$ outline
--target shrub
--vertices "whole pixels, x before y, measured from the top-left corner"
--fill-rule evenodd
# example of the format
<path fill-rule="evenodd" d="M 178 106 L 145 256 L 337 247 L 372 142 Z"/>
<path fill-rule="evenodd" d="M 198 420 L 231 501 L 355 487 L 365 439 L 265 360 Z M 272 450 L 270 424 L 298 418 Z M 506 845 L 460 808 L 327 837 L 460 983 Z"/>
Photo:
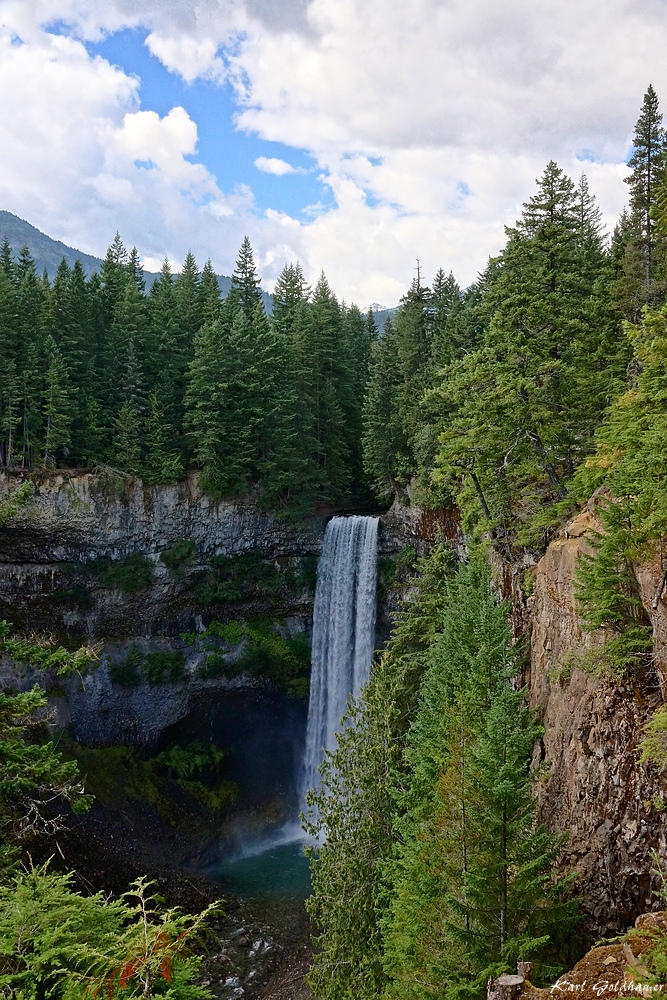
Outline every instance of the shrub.
<path fill-rule="evenodd" d="M 88 564 L 88 570 L 98 577 L 101 584 L 105 587 L 122 591 L 126 593 L 136 593 L 146 588 L 153 582 L 154 576 L 153 564 L 144 553 L 135 552 L 119 560 L 112 560 L 107 557 L 100 558 Z"/>
<path fill-rule="evenodd" d="M 177 744 L 158 754 L 154 759 L 154 764 L 165 769 L 171 776 L 180 779 L 189 779 L 205 771 L 214 771 L 222 764 L 224 757 L 224 752 L 214 744 L 195 741 L 187 746 Z"/>
<path fill-rule="evenodd" d="M 196 555 L 196 546 L 194 540 L 190 539 L 184 539 L 176 542 L 169 548 L 165 549 L 160 555 L 160 560 L 178 580 L 184 576 L 184 568 L 192 564 Z"/>
<path fill-rule="evenodd" d="M 258 549 L 247 553 L 235 556 L 217 556 L 212 559 L 206 578 L 198 588 L 197 595 L 204 604 L 212 604 L 243 600 L 249 597 L 272 597 L 276 595 L 281 583 L 281 573 L 273 561 L 263 559 Z"/>
<path fill-rule="evenodd" d="M 180 652 L 165 650 L 159 650 L 146 654 L 143 665 L 143 672 L 149 682 L 153 684 L 174 683 L 185 679 L 185 656 Z"/>
<path fill-rule="evenodd" d="M 139 685 L 141 681 L 140 669 L 143 664 L 144 658 L 144 654 L 138 646 L 134 645 L 129 649 L 124 660 L 109 663 L 109 672 L 112 682 L 127 687 L 134 687 Z"/>
<path fill-rule="evenodd" d="M 243 641 L 244 635 L 244 629 L 242 624 L 237 621 L 231 621 L 227 623 L 220 623 L 213 621 L 206 631 L 205 635 L 215 636 L 221 639 L 232 647 L 237 646 Z"/>
<path fill-rule="evenodd" d="M 309 690 L 310 647 L 304 635 L 284 637 L 280 635 L 275 622 L 267 619 L 251 619 L 244 624 L 234 621 L 223 625 L 214 621 L 200 636 L 186 636 L 204 642 L 219 639 L 231 646 L 237 646 L 245 639 L 246 645 L 242 656 L 230 661 L 222 653 L 219 646 L 209 644 L 204 647 L 207 653 L 205 662 L 199 667 L 198 677 L 206 679 L 222 676 L 232 678 L 244 673 L 266 678 L 283 687 L 293 697 L 306 698 Z"/>
<path fill-rule="evenodd" d="M 298 589 L 305 589 L 314 593 L 316 587 L 318 559 L 317 555 L 308 555 L 299 559 L 295 567 L 292 571 L 292 581 L 294 586 Z"/>

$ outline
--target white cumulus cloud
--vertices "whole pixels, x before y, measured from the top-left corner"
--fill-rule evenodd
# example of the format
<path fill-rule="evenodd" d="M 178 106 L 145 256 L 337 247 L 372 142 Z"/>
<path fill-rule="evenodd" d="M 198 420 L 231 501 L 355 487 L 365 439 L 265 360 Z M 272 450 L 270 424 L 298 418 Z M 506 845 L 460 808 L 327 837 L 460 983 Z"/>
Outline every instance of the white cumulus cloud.
<path fill-rule="evenodd" d="M 268 157 L 262 156 L 255 159 L 254 164 L 257 169 L 263 172 L 277 176 L 282 176 L 296 173 L 298 170 L 286 161 L 282 159 L 274 157 Z"/>
<path fill-rule="evenodd" d="M 267 282 L 274 280 L 285 260 L 299 256 L 310 280 L 324 268 L 333 286 L 348 300 L 395 302 L 408 285 L 418 254 L 428 275 L 443 265 L 467 284 L 504 241 L 503 225 L 513 223 L 548 161 L 553 158 L 576 179 L 584 169 L 610 227 L 627 198 L 625 161 L 642 96 L 649 82 L 667 100 L 667 64 L 656 55 L 667 48 L 666 0 L 530 0 L 412 0 L 143 0 L 0 0 L 0 88 L 0 123 L 9 153 L 0 165 L 1 204 L 86 250 L 117 227 L 149 257 L 182 256 L 189 245 L 229 269 L 243 233 L 249 234 Z M 190 83 L 200 78 L 236 89 L 239 129 L 309 154 L 332 197 L 293 217 L 274 208 L 260 214 L 247 187 L 222 192 L 207 165 L 197 161 L 197 123 L 180 107 L 161 117 L 139 104 L 139 82 L 100 59 L 91 59 L 82 43 L 125 27 L 144 27 L 148 49 L 171 71 Z M 288 160 L 264 155 L 255 159 L 257 169 L 280 176 L 295 172 Z M 69 26 L 69 36 L 48 31 L 54 20 Z"/>

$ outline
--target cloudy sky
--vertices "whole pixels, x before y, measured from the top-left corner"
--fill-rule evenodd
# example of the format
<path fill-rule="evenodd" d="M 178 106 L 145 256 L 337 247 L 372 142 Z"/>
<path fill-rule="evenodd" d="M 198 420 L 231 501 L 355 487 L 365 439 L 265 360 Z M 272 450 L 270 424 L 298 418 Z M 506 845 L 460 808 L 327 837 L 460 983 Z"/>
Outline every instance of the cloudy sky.
<path fill-rule="evenodd" d="M 242 237 L 250 236 L 263 282 L 269 290 L 285 262 L 298 258 L 311 281 L 324 269 L 335 291 L 349 302 L 395 304 L 411 281 L 418 255 L 428 280 L 440 265 L 466 285 L 503 242 L 503 225 L 514 221 L 548 160 L 553 158 L 576 179 L 584 171 L 611 227 L 626 199 L 625 163 L 643 94 L 650 82 L 667 103 L 667 0 L 102 0 L 0 0 L 0 205 L 64 242 L 101 257 L 118 228 L 127 246 L 137 245 L 148 269 L 157 270 L 165 254 L 178 265 L 190 248 L 201 263 L 210 255 L 217 272 L 231 273 Z"/>

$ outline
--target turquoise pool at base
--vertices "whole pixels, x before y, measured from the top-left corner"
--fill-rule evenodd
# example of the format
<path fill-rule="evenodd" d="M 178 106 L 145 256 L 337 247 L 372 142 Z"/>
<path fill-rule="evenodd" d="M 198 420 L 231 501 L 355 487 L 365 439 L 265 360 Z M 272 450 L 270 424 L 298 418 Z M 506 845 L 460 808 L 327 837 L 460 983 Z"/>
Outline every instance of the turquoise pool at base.
<path fill-rule="evenodd" d="M 209 871 L 210 877 L 220 880 L 234 895 L 249 899 L 275 899 L 304 900 L 311 892 L 309 863 L 303 852 L 303 843 L 297 842 L 269 845 L 263 850 L 234 858 L 220 863 Z"/>

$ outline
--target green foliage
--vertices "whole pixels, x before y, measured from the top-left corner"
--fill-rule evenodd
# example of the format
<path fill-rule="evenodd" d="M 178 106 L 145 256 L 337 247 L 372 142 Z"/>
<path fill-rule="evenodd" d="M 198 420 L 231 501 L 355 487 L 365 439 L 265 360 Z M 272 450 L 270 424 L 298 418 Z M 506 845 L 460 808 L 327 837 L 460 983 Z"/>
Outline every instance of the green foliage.
<path fill-rule="evenodd" d="M 214 621 L 201 633 L 182 633 L 181 638 L 185 641 L 201 648 L 206 654 L 203 664 L 199 667 L 198 676 L 205 680 L 221 676 L 233 678 L 245 673 L 268 680 L 282 687 L 292 696 L 298 698 L 307 698 L 309 687 L 310 647 L 304 635 L 285 635 L 282 624 L 271 619 L 255 618 L 244 621 L 232 621 L 225 623 Z"/>
<path fill-rule="evenodd" d="M 216 636 L 222 640 L 230 646 L 238 646 L 242 641 L 245 634 L 243 624 L 236 621 L 232 621 L 225 623 L 212 622 L 205 631 L 204 635 Z"/>
<path fill-rule="evenodd" d="M 317 570 L 318 558 L 313 554 L 308 556 L 300 557 L 293 575 L 293 583 L 296 589 L 306 589 L 314 594 L 317 578 Z"/>
<path fill-rule="evenodd" d="M 197 597 L 206 605 L 238 601 L 251 597 L 271 598 L 276 596 L 281 584 L 281 573 L 274 561 L 262 557 L 260 549 L 234 556 L 213 556 L 206 578 L 197 589 Z"/>
<path fill-rule="evenodd" d="M 667 982 L 667 933 L 662 926 L 650 927 L 631 928 L 626 937 L 632 948 L 634 954 L 639 953 L 641 961 L 637 961 L 632 968 L 632 974 L 637 983 L 636 990 L 647 993 L 655 991 L 661 992 Z M 664 860 L 657 851 L 653 849 L 651 856 L 654 866 L 652 873 L 659 881 L 659 888 L 653 893 L 661 900 L 663 907 L 667 906 L 667 870 Z"/>
<path fill-rule="evenodd" d="M 642 763 L 651 763 L 661 772 L 667 771 L 667 707 L 662 705 L 644 727 L 642 739 L 637 748 L 641 753 L 640 759 Z"/>
<path fill-rule="evenodd" d="M 539 957 L 562 921 L 566 930 L 572 915 L 550 873 L 559 853 L 557 841 L 535 822 L 535 801 L 530 791 L 534 778 L 529 769 L 532 748 L 541 731 L 523 701 L 523 691 L 515 691 L 509 682 L 518 669 L 507 608 L 496 603 L 491 593 L 488 573 L 483 564 L 463 568 L 450 588 L 448 608 L 421 689 L 420 700 L 406 743 L 407 776 L 402 779 L 395 819 L 397 849 L 387 867 L 389 910 L 385 918 L 385 967 L 390 982 L 385 996 L 395 998 L 478 996 L 489 977 L 510 970 L 518 959 Z"/>
<path fill-rule="evenodd" d="M 257 620 L 246 623 L 247 644 L 244 655 L 238 666 L 255 676 L 265 677 L 284 688 L 290 696 L 297 698 L 307 698 L 309 689 L 309 672 L 311 660 L 310 646 L 305 636 L 297 635 L 287 637 L 277 634 L 274 624 L 270 621 Z"/>
<path fill-rule="evenodd" d="M 15 695 L 0 692 L 0 820 L 0 865 L 4 867 L 13 856 L 12 844 L 14 840 L 58 830 L 63 818 L 54 809 L 55 803 L 68 804 L 76 812 L 87 811 L 92 800 L 84 791 L 75 762 L 65 761 L 52 742 L 39 742 L 34 737 L 43 725 L 45 717 L 46 696 L 40 688 L 34 686 L 32 690 Z"/>
<path fill-rule="evenodd" d="M 114 809 L 125 810 L 135 803 L 149 806 L 174 827 L 191 826 L 213 815 L 220 818 L 236 799 L 238 789 L 225 776 L 225 760 L 223 752 L 213 744 L 206 745 L 196 741 L 188 745 L 174 745 L 149 758 L 145 758 L 130 748 L 121 746 L 90 749 L 63 739 L 64 752 L 75 761 L 84 777 L 85 786 L 101 804 Z"/>
<path fill-rule="evenodd" d="M 175 650 L 154 650 L 150 652 L 145 652 L 135 643 L 130 648 L 123 660 L 113 661 L 109 664 L 109 673 L 113 682 L 127 687 L 139 686 L 143 677 L 150 684 L 179 683 L 186 679 L 185 662 L 185 657 L 183 653 Z"/>
<path fill-rule="evenodd" d="M 308 830 L 320 839 L 320 846 L 310 854 L 313 894 L 306 904 L 317 928 L 316 949 L 309 979 L 317 996 L 329 1000 L 365 1000 L 379 995 L 386 981 L 382 963 L 382 937 L 379 921 L 388 904 L 381 866 L 389 858 L 393 844 L 392 822 L 395 799 L 395 772 L 403 769 L 402 751 L 430 643 L 437 633 L 446 600 L 446 583 L 455 564 L 450 550 L 440 545 L 420 566 L 412 598 L 400 616 L 388 650 L 375 665 L 362 698 L 352 703 L 347 726 L 339 733 L 337 751 L 326 756 L 322 769 L 322 790 L 309 796 Z"/>
<path fill-rule="evenodd" d="M 482 993 L 488 976 L 510 969 L 518 958 L 543 956 L 551 968 L 573 928 L 575 906 L 565 900 L 566 882 L 557 883 L 552 873 L 561 845 L 536 822 L 530 763 L 533 746 L 541 731 L 511 680 L 518 668 L 507 608 L 493 600 L 486 563 L 478 558 L 451 580 L 451 559 L 443 548 L 422 564 L 426 571 L 413 604 L 407 606 L 389 651 L 380 658 L 360 699 L 352 705 L 336 750 L 327 756 L 321 770 L 322 790 L 310 795 L 309 831 L 324 837 L 312 855 L 313 895 L 307 905 L 319 931 L 310 981 L 317 998 L 372 998 L 476 997 Z"/>
<path fill-rule="evenodd" d="M 13 997 L 49 997 L 55 1000 L 83 1000 L 100 992 L 108 997 L 166 997 L 195 1000 L 212 996 L 207 990 L 193 984 L 202 960 L 191 955 L 191 947 L 204 931 L 206 919 L 218 910 L 216 903 L 195 916 L 164 908 L 160 899 L 151 893 L 152 883 L 138 878 L 120 900 L 110 901 L 101 893 L 84 897 L 72 888 L 73 875 L 52 874 L 44 867 L 18 873 L 12 882 L 0 887 L 0 987 Z"/>
<path fill-rule="evenodd" d="M 288 636 L 281 634 L 280 624 L 270 620 L 258 618 L 242 622 L 232 622 L 225 624 L 213 622 L 204 633 L 192 637 L 202 644 L 206 652 L 206 658 L 199 670 L 199 676 L 205 679 L 221 676 L 232 678 L 245 673 L 268 680 L 282 687 L 292 697 L 307 698 L 309 688 L 310 648 L 306 637 L 302 635 Z M 237 651 L 230 657 L 228 653 L 230 647 L 238 647 L 242 645 L 240 656 Z M 227 649 L 222 651 L 218 640 L 223 642 Z"/>
<path fill-rule="evenodd" d="M 159 754 L 155 759 L 155 763 L 165 767 L 166 771 L 179 779 L 189 779 L 207 769 L 213 770 L 219 767 L 224 758 L 224 754 L 218 747 L 211 743 L 205 744 L 199 741 L 186 745 L 175 745 Z"/>
<path fill-rule="evenodd" d="M 109 662 L 109 672 L 112 682 L 127 687 L 137 687 L 141 682 L 141 676 L 140 669 L 144 661 L 144 656 L 141 650 L 137 645 L 132 646 L 123 660 Z"/>
<path fill-rule="evenodd" d="M 223 655 L 219 653 L 208 653 L 203 663 L 198 670 L 198 676 L 202 679 L 213 679 L 221 676 L 232 677 L 242 672 L 242 669 L 238 669 L 235 662 L 231 662 Z"/>
<path fill-rule="evenodd" d="M 378 581 L 381 593 L 386 595 L 386 592 L 399 583 L 405 583 L 413 574 L 418 560 L 417 551 L 411 546 L 406 546 L 394 555 L 386 556 L 380 556 L 378 560 Z"/>
<path fill-rule="evenodd" d="M 641 111 L 635 128 L 632 153 L 628 161 L 631 172 L 626 181 L 630 188 L 630 214 L 626 217 L 620 250 L 622 257 L 622 271 L 616 283 L 616 297 L 626 317 L 635 321 L 639 318 L 643 305 L 664 301 L 665 285 L 665 258 L 664 197 L 666 138 L 656 92 L 650 85 L 644 96 Z"/>
<path fill-rule="evenodd" d="M 221 303 L 218 281 L 208 260 L 201 273 L 191 252 L 176 276 L 166 260 L 148 295 L 136 249 L 128 253 L 117 233 L 99 272 L 87 279 L 80 264 L 61 264 L 53 282 L 38 277 L 27 247 L 15 259 L 7 243 L 0 271 L 0 353 L 4 363 L 0 392 L 0 463 L 4 468 L 28 470 L 46 465 L 107 466 L 157 485 L 179 479 L 188 468 L 201 468 L 201 484 L 215 497 L 252 493 L 264 506 L 297 512 L 312 508 L 313 500 L 365 497 L 360 460 L 360 416 L 371 335 L 357 307 L 340 307 L 323 279 L 312 303 L 298 264 L 289 265 L 277 288 L 275 321 L 267 318 L 249 240 L 243 241 L 228 297 Z"/>
<path fill-rule="evenodd" d="M 34 494 L 34 486 L 30 481 L 26 481 L 16 488 L 10 496 L 0 502 L 0 527 L 11 520 L 22 508 L 26 506 L 30 499 Z"/>
<path fill-rule="evenodd" d="M 48 640 L 40 641 L 14 636 L 12 625 L 6 621 L 0 621 L 0 653 L 10 657 L 21 664 L 38 668 L 46 672 L 53 672 L 59 676 L 85 671 L 98 656 L 98 649 L 93 647 L 82 648 L 75 651 L 68 650 L 61 646 L 57 646 Z"/>
<path fill-rule="evenodd" d="M 378 583 L 381 593 L 384 593 L 395 584 L 397 577 L 397 572 L 396 559 L 389 556 L 381 556 L 378 560 Z"/>
<path fill-rule="evenodd" d="M 483 346 L 442 371 L 442 384 L 429 397 L 429 407 L 440 411 L 441 431 L 435 480 L 450 491 L 463 512 L 465 528 L 491 533 L 500 549 L 508 556 L 515 544 L 541 549 L 548 538 L 567 498 L 566 482 L 593 448 L 593 435 L 611 398 L 619 394 L 628 359 L 628 349 L 619 333 L 619 321 L 609 304 L 609 276 L 598 212 L 584 182 L 576 187 L 553 162 L 547 165 L 535 195 L 529 200 L 501 255 L 489 265 L 482 292 L 489 315 Z"/>
<path fill-rule="evenodd" d="M 611 633 L 609 651 L 619 670 L 624 671 L 641 662 L 651 645 L 651 628 L 640 598 L 634 567 L 653 548 L 661 545 L 667 531 L 667 462 L 663 443 L 667 432 L 667 386 L 664 373 L 667 360 L 667 312 L 644 309 L 641 327 L 625 327 L 639 363 L 634 384 L 613 404 L 606 420 L 598 432 L 596 452 L 577 473 L 575 484 L 580 498 L 604 484 L 597 509 L 602 527 L 592 538 L 593 553 L 582 556 L 578 570 L 578 599 L 584 624 L 590 630 L 603 628 Z"/>
<path fill-rule="evenodd" d="M 143 671 L 149 683 L 153 684 L 176 683 L 185 680 L 185 656 L 178 651 L 158 650 L 145 654 L 143 666 Z"/>
<path fill-rule="evenodd" d="M 196 545 L 193 539 L 183 539 L 177 541 L 170 547 L 162 551 L 160 555 L 160 559 L 164 564 L 177 579 L 181 579 L 185 574 L 185 568 L 193 563 L 197 554 Z"/>
<path fill-rule="evenodd" d="M 154 570 L 152 562 L 144 553 L 135 552 L 119 560 L 113 560 L 108 557 L 99 558 L 86 564 L 85 569 L 97 576 L 102 586 L 122 591 L 129 594 L 136 593 L 150 586 L 154 579 Z"/>

